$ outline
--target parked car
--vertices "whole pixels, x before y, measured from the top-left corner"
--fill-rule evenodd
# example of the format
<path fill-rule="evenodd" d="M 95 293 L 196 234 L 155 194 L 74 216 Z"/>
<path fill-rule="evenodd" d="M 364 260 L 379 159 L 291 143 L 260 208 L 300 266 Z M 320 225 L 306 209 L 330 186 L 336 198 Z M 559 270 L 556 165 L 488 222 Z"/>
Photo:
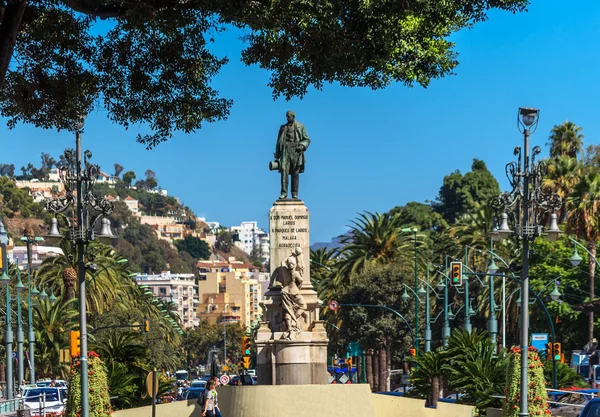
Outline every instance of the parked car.
<path fill-rule="evenodd" d="M 585 407 L 584 407 L 582 412 L 580 413 L 579 417 L 600 417 L 600 398 L 595 398 L 591 400 L 590 400 Z"/>
<path fill-rule="evenodd" d="M 36 387 L 52 387 L 67 388 L 67 384 L 65 380 L 41 380 L 43 381 L 39 381 L 36 383 Z"/>
<path fill-rule="evenodd" d="M 196 381 L 192 381 L 190 385 L 190 388 L 206 388 L 207 382 L 208 381 L 202 380 L 194 380 Z"/>
<path fill-rule="evenodd" d="M 193 387 L 186 390 L 183 395 L 183 399 L 186 400 L 197 399 L 200 397 L 201 393 L 205 391 L 205 388 L 197 388 Z"/>
<path fill-rule="evenodd" d="M 34 387 L 26 390 L 21 399 L 22 403 L 31 410 L 32 415 L 39 415 L 54 416 L 63 415 L 65 410 L 66 398 L 66 390 L 56 387 Z"/>

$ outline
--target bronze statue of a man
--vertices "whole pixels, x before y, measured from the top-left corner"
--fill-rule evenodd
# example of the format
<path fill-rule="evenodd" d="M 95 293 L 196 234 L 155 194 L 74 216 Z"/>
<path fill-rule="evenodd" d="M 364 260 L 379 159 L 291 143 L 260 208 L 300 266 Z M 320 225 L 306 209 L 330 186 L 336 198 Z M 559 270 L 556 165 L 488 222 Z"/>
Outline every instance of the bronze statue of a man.
<path fill-rule="evenodd" d="M 299 178 L 299 174 L 304 172 L 305 160 L 304 151 L 308 148 L 310 141 L 304 125 L 295 120 L 295 113 L 291 111 L 286 112 L 287 123 L 280 127 L 274 156 L 277 164 L 272 165 L 272 169 L 277 169 L 281 175 L 281 191 L 279 199 L 286 199 L 288 195 L 288 177 L 291 176 L 292 180 L 292 186 L 291 194 L 294 199 L 298 199 Z"/>

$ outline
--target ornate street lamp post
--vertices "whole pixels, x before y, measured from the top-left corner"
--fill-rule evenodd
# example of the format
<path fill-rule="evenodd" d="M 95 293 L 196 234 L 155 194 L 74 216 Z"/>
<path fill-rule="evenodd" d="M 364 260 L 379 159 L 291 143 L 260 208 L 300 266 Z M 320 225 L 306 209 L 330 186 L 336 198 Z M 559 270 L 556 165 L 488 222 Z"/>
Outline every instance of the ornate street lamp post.
<path fill-rule="evenodd" d="M 418 255 L 417 246 L 417 228 L 405 228 L 400 231 L 406 233 L 412 233 L 414 242 L 414 287 L 413 291 L 415 295 L 418 290 L 418 270 L 417 253 Z M 419 317 L 419 297 L 417 296 L 415 300 L 415 322 L 414 324 L 416 337 L 414 342 L 415 346 L 416 356 L 419 356 L 419 325 L 418 321 Z"/>
<path fill-rule="evenodd" d="M 37 243 L 43 241 L 43 238 L 34 236 L 33 229 L 29 228 L 25 231 L 25 236 L 20 239 L 26 244 L 27 250 L 28 286 L 27 284 L 28 294 L 27 304 L 28 312 L 28 332 L 29 352 L 30 374 L 30 383 L 34 385 L 36 381 L 35 376 L 35 362 L 34 358 L 35 342 L 35 335 L 33 327 L 33 311 L 32 307 L 33 303 L 32 296 L 38 296 L 39 292 L 34 284 L 32 289 L 32 277 L 33 273 L 32 264 L 32 245 Z"/>
<path fill-rule="evenodd" d="M 93 188 L 99 173 L 99 167 L 88 162 L 92 155 L 90 151 L 85 151 L 82 162 L 81 137 L 83 122 L 77 126 L 75 151 L 68 149 L 64 152 L 66 165 L 59 167 L 60 179 L 65 188 L 65 197 L 47 201 L 45 207 L 50 212 L 56 215 L 60 215 L 66 221 L 68 230 L 65 237 L 70 241 L 76 254 L 79 292 L 80 346 L 81 394 L 81 417 L 89 417 L 89 406 L 87 340 L 86 294 L 86 250 L 89 243 L 98 238 L 114 238 L 110 229 L 110 222 L 106 217 L 113 211 L 113 204 L 104 198 L 97 198 L 93 193 Z M 58 222 L 55 216 L 52 221 L 49 238 L 62 238 L 58 228 Z M 102 226 L 99 235 L 95 231 L 97 224 L 101 221 Z"/>
<path fill-rule="evenodd" d="M 535 161 L 536 156 L 542 151 L 539 146 L 534 147 L 530 157 L 529 144 L 529 136 L 537 128 L 539 119 L 539 110 L 530 108 L 519 108 L 517 123 L 519 130 L 524 136 L 524 148 L 516 147 L 514 151 L 517 160 L 506 165 L 507 176 L 513 191 L 504 193 L 493 200 L 492 205 L 500 213 L 501 223 L 491 234 L 504 239 L 514 236 L 522 243 L 521 296 L 523 300 L 529 300 L 529 287 L 528 264 L 530 243 L 544 232 L 544 227 L 540 224 L 545 214 L 550 213 L 548 227 L 545 232 L 549 241 L 553 241 L 557 239 L 561 231 L 558 227 L 556 211 L 560 208 L 561 198 L 555 194 L 544 194 L 541 187 L 542 180 L 546 170 L 546 165 Z M 523 302 L 521 310 L 521 365 L 520 388 L 520 404 L 519 417 L 528 417 L 528 345 L 529 311 L 527 302 Z M 513 224 L 514 231 L 509 227 L 509 222 Z"/>

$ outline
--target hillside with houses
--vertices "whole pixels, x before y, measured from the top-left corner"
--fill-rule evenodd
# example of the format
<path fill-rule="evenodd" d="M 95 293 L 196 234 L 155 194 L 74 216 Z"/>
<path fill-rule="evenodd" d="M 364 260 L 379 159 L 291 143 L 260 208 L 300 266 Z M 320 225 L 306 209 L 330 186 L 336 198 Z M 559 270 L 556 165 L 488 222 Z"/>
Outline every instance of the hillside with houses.
<path fill-rule="evenodd" d="M 244 263 L 252 263 L 259 268 L 268 262 L 268 235 L 257 227 L 256 222 L 250 222 L 257 233 L 256 246 L 246 238 L 242 240 L 239 236 L 247 234 L 243 224 L 229 228 L 221 226 L 219 222 L 197 217 L 194 212 L 175 196 L 170 196 L 167 190 L 161 187 L 153 170 L 146 170 L 142 176 L 132 171 L 124 171 L 120 164 L 115 164 L 114 174 L 109 174 L 101 170 L 97 179 L 95 193 L 106 196 L 116 207 L 111 217 L 112 231 L 118 238 L 113 245 L 142 271 L 148 273 L 157 273 L 164 270 L 185 273 L 196 273 L 196 262 L 200 260 L 209 261 L 229 261 L 234 259 Z M 38 169 L 31 164 L 21 168 L 22 175 L 15 175 L 14 165 L 0 164 L 0 196 L 0 210 L 9 237 L 19 237 L 26 227 L 33 227 L 38 235 L 43 235 L 47 230 L 50 215 L 42 209 L 44 202 L 49 199 L 63 196 L 65 192 L 57 162 L 46 154 L 42 154 L 42 164 Z M 10 244 L 16 246 L 21 244 L 19 239 L 10 239 Z M 18 206 L 19 210 L 11 210 L 10 206 Z"/>

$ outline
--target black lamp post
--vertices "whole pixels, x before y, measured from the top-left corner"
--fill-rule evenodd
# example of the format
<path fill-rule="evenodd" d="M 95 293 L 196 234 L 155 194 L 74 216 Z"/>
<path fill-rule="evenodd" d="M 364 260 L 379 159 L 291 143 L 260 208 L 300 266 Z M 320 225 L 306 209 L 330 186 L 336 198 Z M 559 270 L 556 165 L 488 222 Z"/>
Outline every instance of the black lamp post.
<path fill-rule="evenodd" d="M 79 288 L 80 343 L 81 399 L 81 417 L 89 417 L 89 401 L 88 378 L 86 297 L 86 252 L 89 243 L 98 238 L 113 239 L 109 221 L 106 217 L 113 211 L 113 204 L 104 197 L 98 199 L 92 192 L 99 173 L 99 167 L 88 162 L 92 155 L 90 151 L 85 151 L 82 165 L 81 136 L 83 125 L 82 121 L 77 127 L 75 152 L 71 149 L 65 150 L 64 154 L 66 165 L 59 167 L 60 179 L 65 188 L 65 197 L 47 201 L 45 207 L 50 212 L 64 219 L 68 230 L 65 237 L 71 242 L 77 257 L 77 268 Z M 47 238 L 62 238 L 58 226 L 58 220 L 54 216 Z M 102 226 L 98 235 L 95 230 L 97 225 L 101 220 Z"/>
<path fill-rule="evenodd" d="M 534 147 L 530 157 L 529 148 L 529 136 L 537 129 L 539 118 L 539 110 L 530 108 L 519 108 L 517 123 L 519 130 L 524 136 L 524 148 L 516 147 L 514 151 L 517 160 L 506 165 L 506 174 L 512 188 L 511 192 L 503 193 L 492 201 L 493 207 L 500 213 L 501 224 L 493 229 L 492 238 L 508 239 L 511 235 L 518 239 L 522 244 L 521 296 L 523 301 L 521 309 L 521 333 L 520 338 L 521 352 L 520 404 L 519 417 L 528 417 L 528 343 L 529 314 L 528 307 L 529 289 L 528 263 L 530 242 L 544 233 L 550 241 L 556 240 L 561 232 L 557 224 L 557 216 L 555 212 L 561 207 L 561 198 L 556 194 L 545 194 L 542 190 L 541 183 L 546 171 L 546 165 L 542 162 L 536 162 L 535 158 L 542 151 L 538 145 Z M 542 219 L 549 213 L 549 225 L 545 231 L 542 225 Z M 510 229 L 509 222 L 513 225 L 514 231 Z"/>

